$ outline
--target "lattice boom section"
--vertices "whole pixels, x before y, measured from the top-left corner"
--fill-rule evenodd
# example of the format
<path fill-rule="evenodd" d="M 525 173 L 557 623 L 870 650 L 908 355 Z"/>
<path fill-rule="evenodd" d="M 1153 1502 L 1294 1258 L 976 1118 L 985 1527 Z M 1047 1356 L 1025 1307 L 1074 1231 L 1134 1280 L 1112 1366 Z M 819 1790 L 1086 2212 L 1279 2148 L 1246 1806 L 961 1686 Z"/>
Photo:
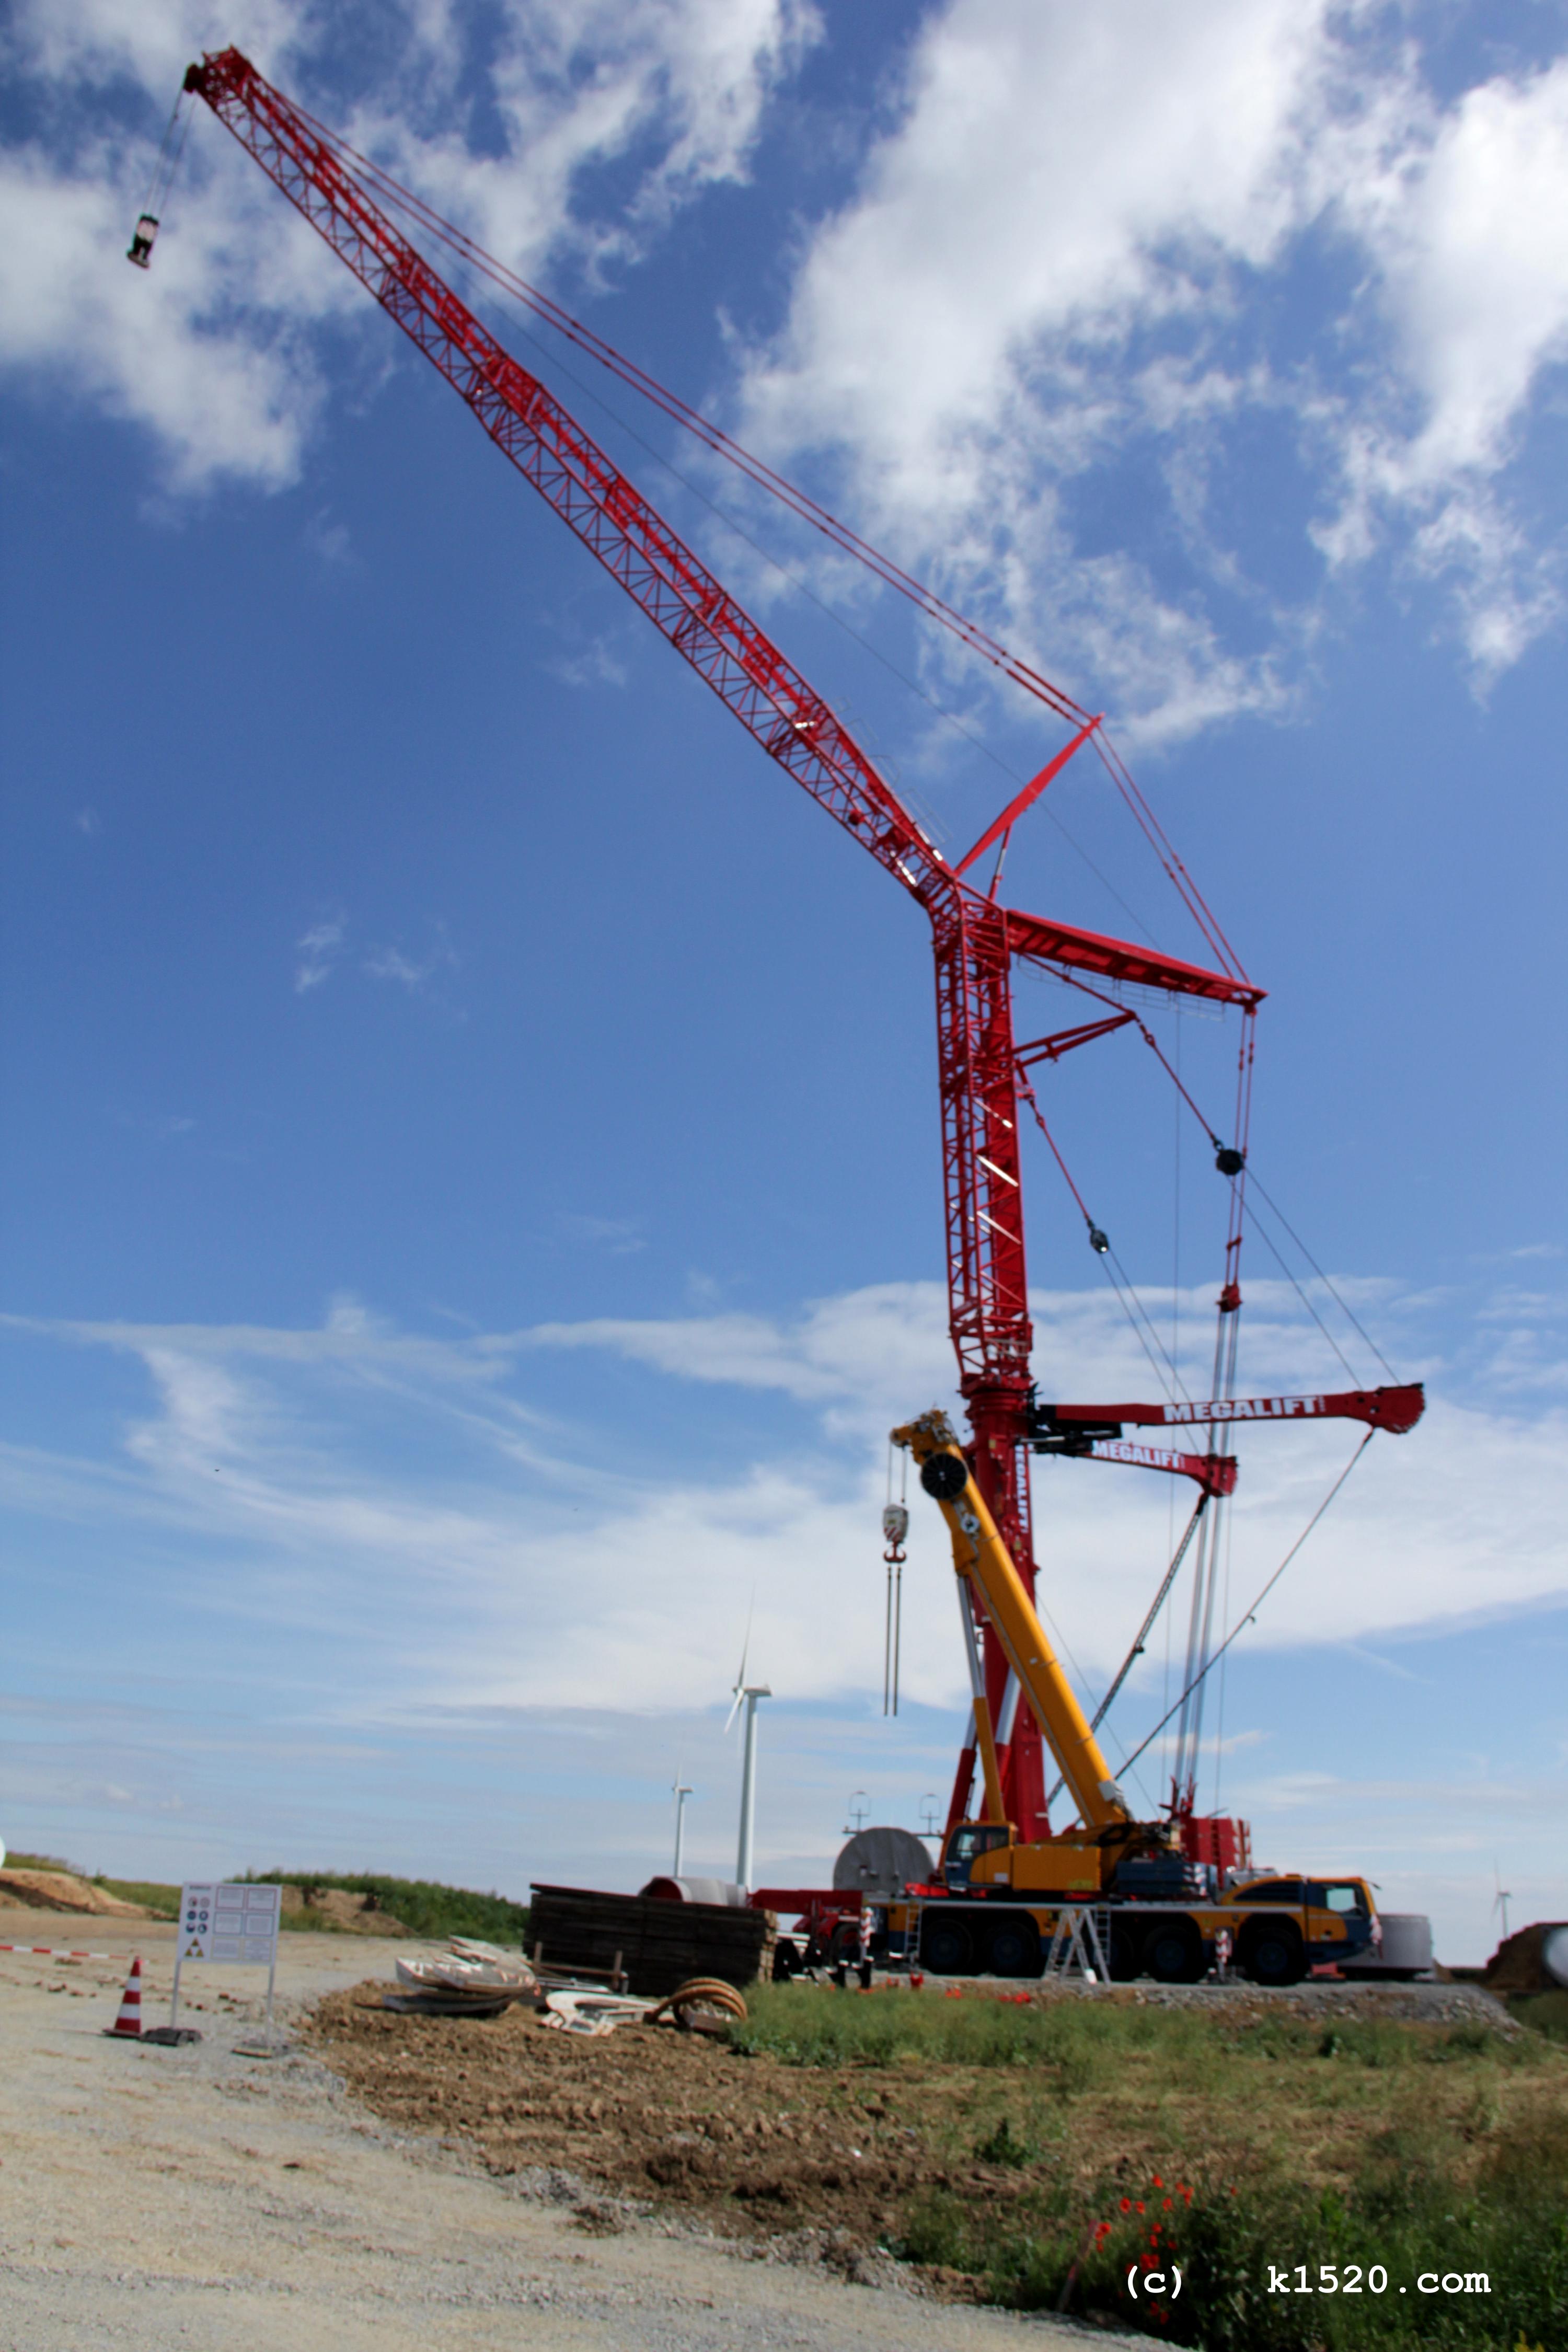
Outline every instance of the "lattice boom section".
<path fill-rule="evenodd" d="M 455 388 L 499 446 L 773 757 L 919 899 L 951 886 L 943 862 L 820 696 L 544 386 L 503 348 L 402 236 L 283 99 L 230 51 L 206 62 L 199 87 L 231 131 Z"/>

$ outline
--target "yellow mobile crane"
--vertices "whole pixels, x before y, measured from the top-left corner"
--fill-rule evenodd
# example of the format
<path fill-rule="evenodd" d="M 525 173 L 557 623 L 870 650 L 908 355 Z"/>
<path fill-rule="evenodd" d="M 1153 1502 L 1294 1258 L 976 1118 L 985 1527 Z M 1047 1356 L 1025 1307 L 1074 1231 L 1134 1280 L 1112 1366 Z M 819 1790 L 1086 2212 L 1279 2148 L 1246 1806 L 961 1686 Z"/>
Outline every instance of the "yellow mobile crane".
<path fill-rule="evenodd" d="M 1238 1969 L 1259 1983 L 1289 1984 L 1318 1965 L 1374 1957 L 1381 1933 L 1370 1886 L 1353 1874 L 1320 1880 L 1246 1874 L 1224 1889 L 1184 1856 L 1172 1823 L 1136 1820 L 1061 1667 L 945 1414 L 934 1410 L 891 1433 L 918 1464 L 921 1486 L 938 1502 L 950 1530 L 972 1675 L 976 1745 L 984 1787 L 984 1819 L 959 1822 L 944 1838 L 939 1884 L 888 1906 L 889 1957 L 918 1960 L 937 1974 L 1037 1975 L 1067 1916 L 1089 1908 L 1104 1960 L 1114 1979 L 1147 1974 L 1167 1982 L 1195 1982 L 1214 1965 L 1223 1935 Z M 1078 1822 L 1057 1836 L 1025 1843 L 1006 1820 L 976 1628 L 988 1622 L 1049 1746 L 1078 1813 Z"/>

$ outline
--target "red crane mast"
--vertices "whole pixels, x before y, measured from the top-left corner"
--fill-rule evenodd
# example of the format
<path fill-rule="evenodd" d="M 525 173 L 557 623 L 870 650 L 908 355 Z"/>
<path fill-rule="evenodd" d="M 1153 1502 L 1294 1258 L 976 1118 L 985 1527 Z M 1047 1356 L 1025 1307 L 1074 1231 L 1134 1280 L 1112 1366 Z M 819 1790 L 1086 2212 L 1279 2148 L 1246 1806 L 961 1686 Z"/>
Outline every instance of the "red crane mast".
<path fill-rule="evenodd" d="M 771 756 L 924 908 L 934 949 L 950 1323 L 973 1433 L 975 1478 L 1032 1596 L 1035 1585 L 1027 1479 L 1031 1349 L 1019 1153 L 1019 1052 L 1013 1034 L 1010 975 L 1015 959 L 1103 984 L 1123 982 L 1255 1012 L 1263 993 L 1240 974 L 1207 970 L 1131 943 L 1005 908 L 963 880 L 963 869 L 1009 827 L 1077 745 L 1066 747 L 955 867 L 949 864 L 819 694 L 541 381 L 509 353 L 392 222 L 341 148 L 232 47 L 190 68 L 185 80 L 450 383 L 496 443 Z M 1023 1703 L 999 1760 L 1006 1812 L 1026 1839 L 1047 1832 L 1041 1733 Z M 1000 1713 L 1008 1668 L 987 1627 L 984 1667 L 994 1721 Z M 960 1759 L 952 1817 L 963 1811 L 974 1763 L 972 1749 Z"/>

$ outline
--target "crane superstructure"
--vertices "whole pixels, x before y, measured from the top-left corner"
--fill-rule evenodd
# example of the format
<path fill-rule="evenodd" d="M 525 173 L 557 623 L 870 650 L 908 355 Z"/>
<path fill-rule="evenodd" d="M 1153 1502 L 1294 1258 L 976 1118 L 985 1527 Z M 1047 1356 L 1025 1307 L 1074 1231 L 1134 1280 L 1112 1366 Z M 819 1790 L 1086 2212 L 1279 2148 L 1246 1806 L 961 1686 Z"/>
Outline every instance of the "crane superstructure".
<path fill-rule="evenodd" d="M 1215 1440 L 1230 1404 L 1205 1412 L 1208 1451 L 1190 1455 L 1122 1440 L 1121 1423 L 1160 1421 L 1160 1407 L 1037 1407 L 1033 1393 L 1019 1140 L 1021 1109 L 1035 1103 L 1027 1071 L 1139 1019 L 1120 1000 L 1128 987 L 1241 1012 L 1235 1139 L 1208 1135 L 1231 1192 L 1220 1318 L 1231 1318 L 1231 1346 L 1216 1346 L 1216 1368 L 1233 1363 L 1254 1017 L 1264 992 L 1249 980 L 1104 737 L 1100 720 L 752 460 L 747 466 L 1015 680 L 1073 731 L 962 859 L 950 863 L 821 695 L 542 382 L 504 347 L 409 240 L 386 208 L 389 191 L 428 223 L 437 218 L 268 82 L 234 47 L 190 67 L 184 89 L 205 102 L 456 391 L 493 440 L 765 751 L 923 908 L 932 931 L 950 1326 L 973 1437 L 967 1456 L 987 1520 L 1032 1620 L 1035 1581 L 1028 1489 L 1028 1449 L 1135 1461 L 1197 1478 L 1204 1501 L 1234 1485 L 1235 1465 Z M 1215 957 L 1210 967 L 998 903 L 999 863 L 988 893 L 965 877 L 989 848 L 1005 850 L 1015 824 L 1075 753 L 1093 740 Z M 1102 1773 L 1075 1756 L 1081 1712 L 1054 1723 L 1055 1696 L 1022 1674 L 1007 1613 L 985 1606 L 971 1627 L 976 1685 L 975 1733 L 959 1761 L 948 1826 L 965 1816 L 977 1758 L 983 1766 L 988 1812 L 1032 1843 L 1047 1836 L 1043 1729 L 1087 1823 L 1103 1826 Z M 1101 1016 L 1048 1037 L 1019 1042 L 1014 1035 L 1011 982 L 1015 962 L 1056 973 L 1100 1002 Z M 726 439 L 626 362 L 620 369 L 717 445 Z M 150 208 L 139 224 L 129 257 L 145 267 L 158 224 Z M 567 322 L 602 358 L 609 347 Z M 1085 1210 L 1091 1244 L 1107 1244 Z"/>

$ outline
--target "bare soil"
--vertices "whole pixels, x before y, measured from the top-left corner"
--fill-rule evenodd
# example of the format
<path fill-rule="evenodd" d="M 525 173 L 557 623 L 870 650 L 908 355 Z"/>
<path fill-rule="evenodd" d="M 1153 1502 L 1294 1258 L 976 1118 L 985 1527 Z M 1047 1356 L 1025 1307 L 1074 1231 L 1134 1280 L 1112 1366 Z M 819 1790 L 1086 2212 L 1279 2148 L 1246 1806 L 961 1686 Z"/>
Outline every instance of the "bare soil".
<path fill-rule="evenodd" d="M 925 2070 L 933 2079 L 898 2084 L 741 2055 L 708 2037 L 664 2027 L 628 2027 L 601 2040 L 546 2030 L 521 2005 L 490 2021 L 415 2016 L 379 2008 L 380 1988 L 368 1984 L 326 1997 L 304 2029 L 310 2042 L 362 2102 L 397 2129 L 460 2135 L 491 2173 L 503 2177 L 543 2168 L 561 2168 L 613 2197 L 673 2207 L 727 2234 L 771 2237 L 803 2229 L 829 2230 L 848 2261 L 872 2253 L 921 2192 L 952 2188 L 1007 2203 L 1018 2190 L 1016 2170 L 954 2159 L 942 2148 L 951 2123 L 968 2111 L 973 2085 L 952 2068 Z"/>
<path fill-rule="evenodd" d="M 0 1906 L 109 1917 L 141 1918 L 147 1916 L 144 1907 L 115 1896 L 70 1872 L 19 1867 L 0 1868 Z"/>
<path fill-rule="evenodd" d="M 177 2050 L 106 2037 L 132 1951 L 142 1953 L 149 2019 L 165 2013 L 174 1948 L 172 1927 L 103 1924 L 90 1938 L 116 1958 L 79 1964 L 0 1953 L 0 2346 L 11 2352 L 1007 2352 L 1083 2341 L 1074 2327 L 930 2302 L 888 2263 L 874 2284 L 851 2284 L 805 2232 L 771 2246 L 716 2237 L 666 2209 L 651 2214 L 550 2166 L 498 2179 L 436 2115 L 403 2132 L 375 2118 L 308 2052 L 258 2061 L 258 1971 L 191 1967 L 183 1973 L 182 2013 L 200 2025 L 202 2042 Z M 336 1994 L 368 1965 L 389 1976 L 398 1947 L 292 1933 L 280 1939 L 278 2014 L 293 2030 L 306 2003 Z M 664 2090 L 687 2111 L 722 2053 L 672 2034 Z M 565 2050 L 567 2064 L 594 2054 L 626 2058 L 615 2041 Z M 435 2020 L 402 2020 L 415 2051 Z"/>
<path fill-rule="evenodd" d="M 388 2012 L 370 1983 L 330 1994 L 305 2022 L 307 2039 L 363 2104 L 397 2131 L 444 2135 L 503 2180 L 560 2171 L 600 2196 L 607 2229 L 617 2204 L 686 2218 L 716 2233 L 756 2244 L 814 2237 L 851 2276 L 873 2274 L 883 2249 L 906 2244 L 921 2209 L 942 2200 L 984 2214 L 994 2237 L 1028 2233 L 1043 2206 L 1078 2217 L 1103 2210 L 1109 2172 L 1135 2196 L 1156 2171 L 1216 2164 L 1235 2181 L 1277 2163 L 1287 2146 L 1294 2172 L 1321 2188 L 1349 2188 L 1374 2133 L 1437 2121 L 1480 2154 L 1540 2089 L 1533 2066 L 1502 2068 L 1482 2095 L 1464 2065 L 1329 2063 L 1337 2028 L 1393 2029 L 1436 2051 L 1454 2027 L 1479 2027 L 1510 2047 L 1519 2035 L 1501 2006 L 1470 1987 L 1303 1987 L 1278 1995 L 1244 1988 L 1036 1990 L 1032 2005 L 1090 1999 L 1119 2011 L 1172 2009 L 1201 2012 L 1205 2030 L 1185 2051 L 1133 2042 L 1097 2072 L 954 2063 L 904 2051 L 889 2063 L 793 2063 L 664 2027 L 628 2026 L 602 2040 L 549 2031 L 523 2006 L 489 2021 Z M 980 2284 L 954 2271 L 924 2273 L 940 2293 L 968 2297 Z M 1304 2055 L 1277 2047 L 1279 2026 L 1308 2031 Z M 826 2003 L 858 1998 L 823 1989 Z"/>

